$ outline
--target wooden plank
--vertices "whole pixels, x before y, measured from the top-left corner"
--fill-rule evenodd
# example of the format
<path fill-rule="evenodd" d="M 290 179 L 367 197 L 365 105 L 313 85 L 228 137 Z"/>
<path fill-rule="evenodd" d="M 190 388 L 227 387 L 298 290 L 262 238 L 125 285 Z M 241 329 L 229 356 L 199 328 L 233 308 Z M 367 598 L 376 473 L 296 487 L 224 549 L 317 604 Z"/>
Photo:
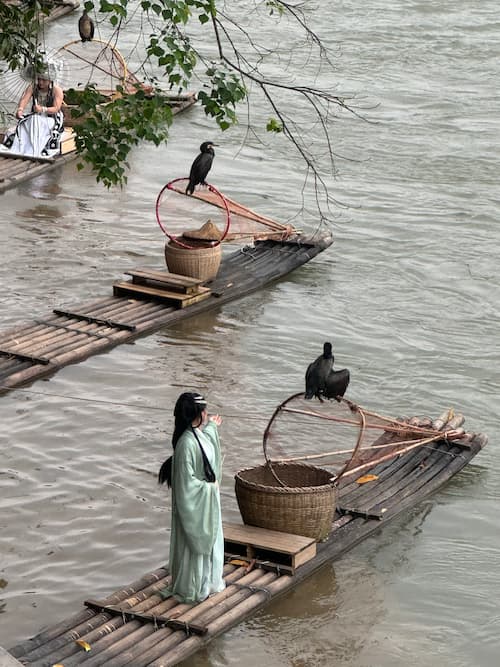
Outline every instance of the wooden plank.
<path fill-rule="evenodd" d="M 60 143 L 60 154 L 63 155 L 72 152 L 76 150 L 75 135 L 74 131 L 70 127 L 69 129 L 65 129 L 62 135 Z"/>
<path fill-rule="evenodd" d="M 171 273 L 167 271 L 162 271 L 144 268 L 134 269 L 123 273 L 132 276 L 132 282 L 142 284 L 148 280 L 167 285 L 172 289 L 184 292 L 190 294 L 196 292 L 198 287 L 203 284 L 203 280 L 187 276 Z"/>
<path fill-rule="evenodd" d="M 291 569 L 292 573 L 304 563 L 316 556 L 316 543 L 313 538 L 269 530 L 244 524 L 224 523 L 223 528 L 226 552 L 239 554 L 250 559 L 254 559 L 258 562 L 269 562 L 277 567 L 284 566 Z"/>
<path fill-rule="evenodd" d="M 209 288 L 199 287 L 197 293 L 193 294 L 184 294 L 145 285 L 141 285 L 131 282 L 121 281 L 113 284 L 113 292 L 115 296 L 152 299 L 172 304 L 180 308 L 184 308 L 188 306 L 199 302 L 210 296 L 211 292 Z"/>
<path fill-rule="evenodd" d="M 286 533 L 238 523 L 224 522 L 223 527 L 224 537 L 233 542 L 238 542 L 242 544 L 251 544 L 268 549 L 273 549 L 282 553 L 293 554 L 298 552 L 315 542 L 313 538 Z"/>

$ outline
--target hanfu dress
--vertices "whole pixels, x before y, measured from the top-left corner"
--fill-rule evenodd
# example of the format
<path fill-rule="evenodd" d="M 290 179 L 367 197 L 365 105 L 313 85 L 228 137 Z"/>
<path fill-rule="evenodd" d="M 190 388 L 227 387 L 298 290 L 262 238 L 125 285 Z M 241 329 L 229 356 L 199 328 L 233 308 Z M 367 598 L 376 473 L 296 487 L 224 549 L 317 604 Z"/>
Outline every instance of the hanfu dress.
<path fill-rule="evenodd" d="M 8 151 L 14 154 L 35 157 L 52 157 L 60 152 L 60 142 L 63 129 L 64 116 L 62 111 L 53 114 L 45 113 L 34 113 L 35 102 L 44 106 L 53 106 L 54 100 L 52 85 L 45 94 L 35 87 L 32 97 L 32 108 L 31 113 L 21 118 L 14 129 L 7 131 L 3 144 L 0 148 L 4 151 Z"/>
<path fill-rule="evenodd" d="M 212 594 L 223 590 L 225 586 L 223 577 L 224 549 L 219 486 L 221 479 L 221 456 L 219 436 L 216 424 L 210 420 L 203 429 L 195 429 L 196 435 L 189 429 L 182 434 L 176 445 L 172 461 L 172 513 L 169 567 L 172 578 L 171 586 L 161 591 L 163 598 L 173 594 L 180 602 L 191 603 L 200 601 Z M 201 445 L 215 474 L 217 483 L 208 482 L 205 478 Z"/>

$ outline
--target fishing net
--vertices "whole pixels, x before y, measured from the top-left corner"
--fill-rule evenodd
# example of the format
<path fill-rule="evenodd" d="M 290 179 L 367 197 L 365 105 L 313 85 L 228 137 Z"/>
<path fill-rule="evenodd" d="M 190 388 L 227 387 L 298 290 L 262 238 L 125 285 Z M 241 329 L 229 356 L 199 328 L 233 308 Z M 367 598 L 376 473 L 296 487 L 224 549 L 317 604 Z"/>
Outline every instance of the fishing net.
<path fill-rule="evenodd" d="M 209 184 L 205 187 L 196 189 L 192 195 L 186 195 L 186 188 L 189 182 L 188 178 L 179 178 L 168 183 L 162 190 L 157 198 L 156 211 L 157 220 L 164 233 L 171 238 L 177 238 L 193 227 L 193 224 L 202 224 L 209 220 L 219 229 L 220 241 L 248 242 L 256 240 L 271 239 L 284 240 L 298 231 L 292 226 L 282 224 L 234 201 Z"/>
<path fill-rule="evenodd" d="M 116 47 L 107 42 L 95 39 L 88 42 L 83 42 L 76 40 L 62 46 L 57 53 L 59 59 L 63 61 L 71 74 L 70 78 L 66 82 L 66 87 L 81 91 L 87 86 L 93 86 L 104 94 L 113 94 L 119 86 L 126 89 L 128 73 L 127 65 L 122 55 Z"/>
<path fill-rule="evenodd" d="M 218 190 L 211 185 L 207 185 L 207 189 L 210 193 L 209 201 L 194 195 L 185 197 L 185 191 L 190 179 L 177 179 L 166 184 L 157 197 L 156 206 L 156 216 L 158 224 L 164 233 L 169 239 L 186 248 L 198 247 L 201 242 L 210 245 L 218 245 L 226 238 L 230 223 L 230 213 L 224 197 Z"/>
<path fill-rule="evenodd" d="M 452 422 L 447 423 L 450 430 L 444 432 L 440 430 L 447 420 L 433 422 L 428 418 L 406 420 L 380 415 L 343 398 L 339 401 L 306 400 L 301 392 L 290 397 L 278 406 L 270 420 L 264 434 L 263 445 L 266 461 L 278 484 L 284 485 L 279 476 L 279 466 L 298 462 L 317 465 L 332 471 L 332 477 L 337 481 L 345 477 L 352 481 L 370 481 L 372 477 L 365 474 L 371 468 L 402 454 L 439 440 L 460 438 L 464 431 L 457 428 L 451 429 Z"/>

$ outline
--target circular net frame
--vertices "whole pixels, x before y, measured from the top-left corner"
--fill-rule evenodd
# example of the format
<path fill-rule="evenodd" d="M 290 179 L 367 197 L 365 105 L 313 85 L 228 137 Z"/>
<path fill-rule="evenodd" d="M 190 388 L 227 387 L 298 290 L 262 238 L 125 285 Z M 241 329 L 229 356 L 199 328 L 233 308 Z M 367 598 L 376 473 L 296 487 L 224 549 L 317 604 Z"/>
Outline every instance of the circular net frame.
<path fill-rule="evenodd" d="M 434 428 L 431 420 L 427 418 L 406 421 L 402 418 L 387 417 L 368 410 L 344 398 L 340 400 L 306 400 L 301 392 L 290 397 L 277 407 L 266 428 L 263 439 L 264 456 L 272 472 L 274 463 L 290 463 L 298 461 L 327 468 L 332 471 L 332 477 L 336 482 L 345 477 L 352 481 L 359 481 L 375 466 L 414 449 L 448 437 L 460 437 L 460 430 L 444 432 Z M 284 486 L 277 475 L 273 473 L 278 483 Z"/>
<path fill-rule="evenodd" d="M 76 90 L 82 90 L 87 86 L 93 86 L 102 93 L 112 95 L 119 86 L 127 90 L 127 83 L 129 75 L 126 62 L 119 50 L 108 42 L 95 39 L 88 42 L 83 42 L 76 40 L 62 46 L 57 53 L 57 57 L 65 63 L 69 73 L 65 83 L 65 88 L 72 88 Z"/>
<path fill-rule="evenodd" d="M 217 228 L 217 239 L 205 239 L 215 247 L 226 237 L 230 224 L 230 214 L 223 195 L 213 186 L 208 183 L 206 190 L 210 193 L 208 200 L 198 197 L 185 195 L 185 191 L 189 182 L 188 178 L 180 178 L 166 184 L 158 195 L 156 203 L 156 219 L 164 234 L 179 245 L 186 248 L 195 248 L 197 243 L 189 241 L 189 232 L 199 230 L 209 222 Z"/>

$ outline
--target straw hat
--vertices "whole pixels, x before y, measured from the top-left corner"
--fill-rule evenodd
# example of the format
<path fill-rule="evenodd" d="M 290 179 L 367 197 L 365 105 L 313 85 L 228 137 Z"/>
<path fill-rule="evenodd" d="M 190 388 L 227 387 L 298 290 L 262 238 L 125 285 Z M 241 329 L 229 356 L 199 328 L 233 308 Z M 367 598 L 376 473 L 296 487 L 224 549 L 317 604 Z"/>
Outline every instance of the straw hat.
<path fill-rule="evenodd" d="M 201 229 L 184 232 L 183 235 L 186 239 L 200 240 L 207 241 L 220 241 L 222 237 L 222 233 L 210 219 L 200 228 Z"/>

